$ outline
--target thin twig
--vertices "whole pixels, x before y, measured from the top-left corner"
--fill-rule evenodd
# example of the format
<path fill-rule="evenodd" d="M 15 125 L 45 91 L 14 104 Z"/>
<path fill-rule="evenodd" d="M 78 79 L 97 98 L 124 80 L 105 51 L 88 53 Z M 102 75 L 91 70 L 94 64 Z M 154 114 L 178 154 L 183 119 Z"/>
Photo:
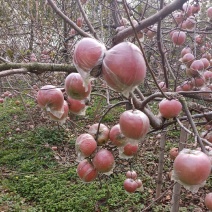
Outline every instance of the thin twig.
<path fill-rule="evenodd" d="M 54 11 L 65 21 L 73 28 L 82 36 L 85 37 L 91 37 L 92 39 L 92 36 L 81 29 L 71 20 L 60 10 L 54 2 L 53 0 L 48 0 L 48 2 Z"/>

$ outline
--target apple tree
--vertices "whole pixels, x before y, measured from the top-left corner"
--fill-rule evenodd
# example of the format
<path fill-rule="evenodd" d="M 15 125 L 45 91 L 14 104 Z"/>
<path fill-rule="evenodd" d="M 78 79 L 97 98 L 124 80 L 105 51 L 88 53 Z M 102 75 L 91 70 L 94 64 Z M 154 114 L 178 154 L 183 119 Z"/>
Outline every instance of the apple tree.
<path fill-rule="evenodd" d="M 103 114 L 98 123 L 94 123 L 88 130 L 76 138 L 77 170 L 78 176 L 85 182 L 91 182 L 103 174 L 110 175 L 116 165 L 116 158 L 113 153 L 108 147 L 108 143 L 114 145 L 118 153 L 118 157 L 124 160 L 133 161 L 142 143 L 146 142 L 146 137 L 156 132 L 166 132 L 173 124 L 192 137 L 192 145 L 187 143 L 185 139 L 179 139 L 179 146 L 172 149 L 170 153 L 173 163 L 172 179 L 177 182 L 174 186 L 171 211 L 178 211 L 180 185 L 193 192 L 197 192 L 199 188 L 203 186 L 211 173 L 212 151 L 212 15 L 212 6 L 210 1 L 194 0 L 149 0 L 144 1 L 136 0 L 79 0 L 13 1 L 9 0 L 2 3 L 1 8 L 0 75 L 2 97 L 1 104 L 12 92 L 19 93 L 12 79 L 16 76 L 25 81 L 28 87 L 34 91 L 34 97 L 41 108 L 45 111 L 49 118 L 64 125 L 67 119 L 74 114 L 82 116 L 86 114 L 86 106 L 92 98 L 93 89 L 98 91 L 100 96 L 102 90 L 107 101 L 108 107 L 107 111 Z M 123 183 L 123 188 L 130 193 L 143 190 L 142 180 L 133 169 L 126 173 L 126 179 Z M 109 128 L 102 122 L 104 116 L 116 107 L 126 104 L 126 110 L 120 114 L 117 123 Z M 162 134 L 160 147 L 158 179 L 157 198 L 161 195 L 160 188 L 163 165 L 165 140 Z M 211 209 L 211 195 L 207 193 L 206 206 Z M 111 103 L 111 97 L 114 93 L 118 101 L 115 105 Z M 5 82 L 9 87 L 6 94 L 4 87 Z"/>

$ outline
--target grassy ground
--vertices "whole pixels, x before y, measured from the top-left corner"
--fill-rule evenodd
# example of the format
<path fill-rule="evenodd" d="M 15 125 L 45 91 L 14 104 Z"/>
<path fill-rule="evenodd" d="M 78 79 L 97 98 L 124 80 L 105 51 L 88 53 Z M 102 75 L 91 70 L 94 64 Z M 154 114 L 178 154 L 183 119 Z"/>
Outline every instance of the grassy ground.
<path fill-rule="evenodd" d="M 56 123 L 48 120 L 40 109 L 36 105 L 33 99 L 28 98 L 24 98 L 25 104 L 30 112 L 31 118 L 26 111 L 26 109 L 20 102 L 19 97 L 9 98 L 0 106 L 0 121 L 1 125 L 0 130 L 0 211 L 72 211 L 76 212 L 86 211 L 90 212 L 97 211 L 128 211 L 143 211 L 149 204 L 153 204 L 146 211 L 169 211 L 172 191 L 172 183 L 169 179 L 167 174 L 172 168 L 172 163 L 167 156 L 170 148 L 176 145 L 175 139 L 179 139 L 179 130 L 171 131 L 167 134 L 167 138 L 165 152 L 165 161 L 163 180 L 163 191 L 167 192 L 161 197 L 159 201 L 154 202 L 156 185 L 156 180 L 158 163 L 159 141 L 154 134 L 148 137 L 140 147 L 139 153 L 134 159 L 129 161 L 116 158 L 116 167 L 113 174 L 109 177 L 100 175 L 98 180 L 91 183 L 83 183 L 78 177 L 76 173 L 75 150 L 74 145 L 76 136 L 80 133 L 85 132 L 89 125 L 98 121 L 102 114 L 102 110 L 106 110 L 105 102 L 101 97 L 95 96 L 87 110 L 86 117 L 81 117 L 71 116 L 70 120 L 62 127 Z M 194 211 L 199 208 L 206 212 L 203 202 L 204 192 L 210 189 L 212 182 L 208 180 L 207 185 L 196 194 L 194 195 L 183 190 L 181 197 L 181 206 L 180 211 Z M 126 171 L 131 167 L 137 171 L 139 178 L 142 179 L 144 186 L 144 191 L 131 194 L 126 193 L 123 188 L 123 183 Z M 108 115 L 104 118 L 104 122 L 110 127 L 117 123 L 117 118 L 124 109 L 122 107 L 111 110 Z M 116 155 L 118 155 L 114 147 L 109 146 L 107 147 L 113 149 Z"/>

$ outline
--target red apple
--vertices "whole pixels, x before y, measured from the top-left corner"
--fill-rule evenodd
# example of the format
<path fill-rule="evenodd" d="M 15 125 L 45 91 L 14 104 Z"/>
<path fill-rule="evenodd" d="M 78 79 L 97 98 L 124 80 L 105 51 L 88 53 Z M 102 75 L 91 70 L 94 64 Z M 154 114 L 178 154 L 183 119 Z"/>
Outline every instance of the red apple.
<path fill-rule="evenodd" d="M 51 119 L 55 121 L 59 121 L 60 122 L 61 120 L 62 124 L 66 119 L 68 117 L 69 109 L 67 101 L 64 101 L 64 105 L 63 110 L 64 111 L 61 117 L 59 118 L 54 115 L 50 112 L 48 112 L 49 115 Z"/>
<path fill-rule="evenodd" d="M 107 51 L 103 60 L 102 69 L 102 75 L 107 84 L 113 89 L 118 92 L 122 92 L 127 98 L 129 96 L 129 92 L 133 90 L 137 86 L 142 83 L 146 75 L 146 66 L 142 53 L 138 47 L 132 43 L 128 42 L 123 42 L 113 47 L 113 48 Z"/>
<path fill-rule="evenodd" d="M 72 73 L 68 75 L 65 80 L 65 90 L 68 96 L 69 96 L 73 99 L 80 100 L 82 100 L 86 98 L 90 95 L 91 89 L 91 83 L 89 82 L 86 87 L 86 89 L 84 85 L 83 84 L 83 79 L 79 73 Z"/>
<path fill-rule="evenodd" d="M 97 152 L 92 161 L 94 165 L 95 168 L 100 172 L 105 173 L 109 172 L 114 168 L 115 162 L 114 157 L 112 153 L 106 149 L 101 149 L 101 150 Z"/>
<path fill-rule="evenodd" d="M 135 180 L 137 184 L 137 188 L 140 188 L 141 187 L 143 183 L 142 183 L 141 179 L 137 179 Z"/>
<path fill-rule="evenodd" d="M 184 150 L 180 152 L 178 156 L 175 158 L 174 163 L 173 165 L 175 174 L 180 181 L 185 184 L 190 185 L 198 185 L 203 183 L 209 176 L 211 172 L 211 163 L 209 157 L 204 153 L 200 151 L 196 150 L 194 150 L 184 149 Z"/>
<path fill-rule="evenodd" d="M 48 85 L 44 86 L 38 91 L 37 98 L 38 105 L 42 108 L 46 108 L 46 110 L 51 112 L 52 114 L 58 118 L 59 118 L 63 115 L 64 101 L 64 97 L 62 91 L 58 88 L 52 85 Z"/>
<path fill-rule="evenodd" d="M 109 134 L 109 138 L 112 143 L 117 146 L 122 146 L 126 143 L 127 139 L 123 134 L 121 131 L 120 126 L 118 123 L 117 125 L 113 126 L 110 131 Z"/>
<path fill-rule="evenodd" d="M 212 131 L 210 132 L 208 132 L 205 137 L 211 144 L 212 142 Z"/>
<path fill-rule="evenodd" d="M 67 100 L 69 104 L 69 108 L 70 112 L 75 114 L 82 115 L 80 114 L 84 115 L 85 109 L 86 108 L 85 101 L 83 100 L 77 100 L 73 99 L 70 97 L 69 96 Z"/>
<path fill-rule="evenodd" d="M 85 160 L 82 161 L 78 164 L 77 169 L 77 173 L 80 178 L 81 179 L 85 182 L 90 182 L 92 181 L 97 177 L 98 173 L 96 169 L 94 167 L 92 163 L 85 159 Z"/>
<path fill-rule="evenodd" d="M 97 143 L 93 137 L 93 136 L 87 133 L 84 133 L 77 137 L 76 141 L 75 146 L 77 152 L 80 151 L 83 155 L 83 156 L 87 157 L 91 155 L 95 151 L 97 147 Z"/>
<path fill-rule="evenodd" d="M 82 75 L 83 79 L 87 77 L 86 76 L 84 72 L 89 72 L 96 66 L 102 63 L 102 60 L 104 56 L 106 50 L 105 45 L 96 40 L 91 38 L 83 38 L 83 39 L 79 41 L 76 45 L 74 50 L 73 61 L 79 73 Z"/>
<path fill-rule="evenodd" d="M 182 13 L 180 12 L 176 12 L 173 14 L 174 20 L 173 24 L 174 23 L 176 22 L 178 25 L 183 21 L 184 18 Z"/>
<path fill-rule="evenodd" d="M 207 69 L 210 65 L 210 63 L 207 58 L 202 58 L 200 59 L 203 63 L 204 67 L 204 69 Z"/>
<path fill-rule="evenodd" d="M 196 4 L 192 5 L 191 9 L 193 14 L 198 13 L 200 10 L 200 5 L 199 4 Z"/>
<path fill-rule="evenodd" d="M 162 91 L 165 91 L 163 92 L 167 91 L 167 87 L 165 83 L 166 82 L 159 82 L 158 84 Z"/>
<path fill-rule="evenodd" d="M 212 71 L 206 71 L 203 73 L 203 77 L 204 76 L 206 80 L 208 80 L 212 81 Z"/>
<path fill-rule="evenodd" d="M 133 143 L 135 144 L 129 143 L 128 143 L 124 146 L 123 150 L 123 154 L 130 157 L 135 155 L 138 151 L 139 148 L 138 143 Z"/>
<path fill-rule="evenodd" d="M 132 170 L 133 171 L 127 171 L 126 176 L 128 178 L 132 178 L 130 179 L 136 180 L 137 176 L 137 175 L 136 171 Z"/>
<path fill-rule="evenodd" d="M 77 18 L 77 19 L 76 23 L 78 27 L 82 27 L 83 23 L 83 21 L 84 21 L 82 17 L 81 17 Z"/>
<path fill-rule="evenodd" d="M 179 152 L 178 148 L 175 147 L 171 149 L 169 153 L 170 158 L 173 160 L 176 158 L 179 153 Z"/>
<path fill-rule="evenodd" d="M 205 206 L 206 206 L 208 210 L 212 210 L 212 192 L 207 194 L 206 193 L 205 200 Z M 211 6 L 211 8 L 212 8 L 212 7 Z"/>
<path fill-rule="evenodd" d="M 186 33 L 182 31 L 175 31 L 173 34 L 171 40 L 172 38 L 173 43 L 177 45 L 181 45 L 185 42 L 186 38 Z"/>
<path fill-rule="evenodd" d="M 193 53 L 192 52 L 191 48 L 187 46 L 188 47 L 184 47 L 181 52 L 181 56 L 182 58 L 185 54 L 189 53 Z"/>
<path fill-rule="evenodd" d="M 207 10 L 207 15 L 209 19 L 212 19 L 212 7 L 209 7 Z"/>
<path fill-rule="evenodd" d="M 195 59 L 194 55 L 190 53 L 186 53 L 182 58 L 183 59 L 181 59 L 184 64 L 186 64 L 187 67 L 191 67 L 190 66 L 194 60 Z"/>
<path fill-rule="evenodd" d="M 181 87 L 183 91 L 189 91 L 193 89 L 193 83 L 192 85 L 191 81 L 186 81 L 182 83 Z"/>
<path fill-rule="evenodd" d="M 201 87 L 205 84 L 205 80 L 204 76 L 200 76 L 202 75 L 199 76 L 192 79 L 192 82 L 195 87 Z"/>
<path fill-rule="evenodd" d="M 163 99 L 159 104 L 159 110 L 162 116 L 167 119 L 173 118 L 178 116 L 182 109 L 182 104 L 176 99 L 169 100 L 165 99 Z"/>
<path fill-rule="evenodd" d="M 90 134 L 96 139 L 97 136 L 97 144 L 100 145 L 102 145 L 106 143 L 108 141 L 109 137 L 109 129 L 106 125 L 102 124 L 100 124 L 98 135 L 97 135 L 97 131 L 98 129 L 99 123 L 96 123 L 91 126 L 90 127 L 88 131 L 89 135 Z"/>
<path fill-rule="evenodd" d="M 124 188 L 127 192 L 132 193 L 134 193 L 138 187 L 138 185 L 135 180 L 128 178 L 124 181 Z"/>
<path fill-rule="evenodd" d="M 150 126 L 149 118 L 142 112 L 138 110 L 127 110 L 120 115 L 119 124 L 120 124 L 120 128 L 122 132 L 126 137 L 137 140 L 142 138 L 143 137 L 148 133 Z"/>
<path fill-rule="evenodd" d="M 191 15 L 192 13 L 192 6 L 190 4 L 186 3 L 184 3 L 182 7 L 182 8 L 184 12 L 187 17 Z"/>

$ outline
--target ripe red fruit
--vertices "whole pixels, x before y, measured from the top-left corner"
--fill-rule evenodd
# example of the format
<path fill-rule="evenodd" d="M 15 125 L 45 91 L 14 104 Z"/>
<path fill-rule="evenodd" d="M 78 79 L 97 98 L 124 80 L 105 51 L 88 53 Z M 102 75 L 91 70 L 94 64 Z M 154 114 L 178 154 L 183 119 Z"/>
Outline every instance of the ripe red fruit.
<path fill-rule="evenodd" d="M 203 77 L 204 76 L 206 80 L 208 80 L 212 81 L 212 71 L 206 71 L 203 73 Z"/>
<path fill-rule="evenodd" d="M 71 113 L 77 114 L 80 115 L 84 115 L 86 106 L 84 100 L 77 100 L 73 99 L 70 97 L 69 96 L 67 100 L 69 104 L 69 109 Z"/>
<path fill-rule="evenodd" d="M 85 182 L 90 182 L 92 181 L 97 177 L 98 173 L 96 169 L 94 168 L 93 164 L 89 162 L 89 161 L 85 159 L 85 160 L 82 161 L 78 164 L 77 169 L 77 173 L 80 178 L 81 179 Z"/>
<path fill-rule="evenodd" d="M 198 44 L 202 44 L 203 42 L 203 37 L 201 35 L 197 35 L 195 38 L 196 43 Z"/>
<path fill-rule="evenodd" d="M 175 147 L 171 149 L 169 153 L 170 158 L 173 160 L 176 158 L 179 153 L 179 152 L 178 148 Z"/>
<path fill-rule="evenodd" d="M 110 131 L 109 134 L 109 138 L 112 143 L 117 146 L 123 146 L 126 142 L 127 138 L 125 137 L 121 131 L 120 126 L 118 123 L 117 125 L 113 126 Z"/>
<path fill-rule="evenodd" d="M 78 42 L 75 47 L 74 51 L 73 60 L 74 64 L 79 72 L 83 78 L 83 79 L 87 77 L 86 73 L 83 72 L 89 72 L 96 66 L 101 64 L 102 62 L 103 57 L 106 50 L 105 45 L 96 40 L 91 38 L 84 38 Z"/>
<path fill-rule="evenodd" d="M 92 161 L 94 165 L 94 166 L 99 172 L 106 173 L 111 172 L 114 167 L 115 163 L 114 157 L 112 153 L 106 149 L 101 149 L 101 150 L 97 152 Z"/>
<path fill-rule="evenodd" d="M 190 53 L 186 53 L 182 58 L 183 59 L 181 59 L 184 64 L 186 64 L 187 67 L 191 67 L 190 66 L 194 60 L 195 59 L 194 55 Z"/>
<path fill-rule="evenodd" d="M 142 179 L 136 179 L 135 181 L 137 184 L 137 190 L 138 190 L 142 191 L 143 189 L 143 184 L 141 180 Z"/>
<path fill-rule="evenodd" d="M 166 82 L 159 82 L 158 84 L 162 91 L 165 91 L 163 92 L 167 91 L 167 87 L 165 83 Z"/>
<path fill-rule="evenodd" d="M 129 138 L 138 140 L 145 136 L 147 134 L 150 127 L 150 125 L 149 118 L 142 112 L 138 110 L 127 110 L 120 115 L 119 124 L 120 124 L 120 128 L 122 132 L 125 136 Z"/>
<path fill-rule="evenodd" d="M 196 21 L 194 16 L 189 16 L 186 20 L 185 24 L 187 29 L 192 30 L 193 30 L 196 24 Z"/>
<path fill-rule="evenodd" d="M 178 116 L 182 109 L 182 105 L 178 100 L 174 99 L 170 100 L 164 99 L 159 103 L 159 110 L 162 116 L 167 119 L 173 118 Z"/>
<path fill-rule="evenodd" d="M 204 69 L 207 69 L 210 65 L 210 63 L 207 58 L 202 58 L 200 59 L 203 63 L 204 67 Z"/>
<path fill-rule="evenodd" d="M 181 88 L 183 91 L 189 91 L 193 89 L 193 85 L 190 81 L 186 81 L 182 83 Z"/>
<path fill-rule="evenodd" d="M 121 92 L 127 97 L 129 96 L 129 92 L 133 90 L 137 86 L 142 83 L 146 75 L 146 66 L 142 53 L 139 48 L 135 45 L 129 42 L 123 42 L 113 47 L 113 48 L 107 51 L 103 60 L 102 71 L 102 75 L 104 79 L 110 87 L 116 91 Z"/>
<path fill-rule="evenodd" d="M 150 30 L 147 31 L 146 36 L 150 39 L 151 39 L 156 35 L 157 31 L 157 26 L 152 27 Z"/>
<path fill-rule="evenodd" d="M 182 58 L 185 54 L 189 53 L 192 53 L 192 51 L 190 47 L 184 47 L 181 52 L 181 56 Z"/>
<path fill-rule="evenodd" d="M 133 143 L 128 143 L 124 146 L 123 150 L 123 154 L 129 157 L 134 156 L 137 152 L 139 148 L 138 143 L 131 144 Z"/>
<path fill-rule="evenodd" d="M 132 178 L 130 179 L 136 180 L 137 176 L 137 175 L 136 171 L 132 170 L 134 171 L 127 171 L 126 176 L 128 178 Z"/>
<path fill-rule="evenodd" d="M 205 80 L 204 76 L 200 76 L 202 75 L 199 76 L 192 79 L 192 84 L 196 87 L 201 87 L 205 84 Z"/>
<path fill-rule="evenodd" d="M 196 4 L 192 5 L 191 9 L 193 14 L 198 13 L 200 10 L 200 5 L 199 4 Z"/>
<path fill-rule="evenodd" d="M 52 85 L 45 85 L 38 91 L 37 98 L 38 105 L 42 108 L 44 108 L 48 111 L 49 111 L 55 116 L 58 118 L 59 118 L 63 115 L 64 109 L 63 111 L 64 103 L 64 98 L 63 94 L 61 90 Z"/>
<path fill-rule="evenodd" d="M 186 3 L 184 3 L 182 7 L 182 8 L 184 12 L 187 17 L 191 15 L 192 13 L 192 6 L 190 4 Z"/>
<path fill-rule="evenodd" d="M 97 132 L 99 123 L 96 123 L 91 126 L 90 127 L 88 131 L 88 133 L 94 137 L 96 140 L 96 136 L 97 138 L 97 144 L 100 145 L 104 144 L 108 141 L 109 137 L 109 129 L 106 125 L 102 124 L 100 124 L 99 133 L 98 131 L 98 136 L 97 136 Z"/>
<path fill-rule="evenodd" d="M 201 151 L 195 150 L 183 149 L 185 150 L 181 151 L 174 161 L 173 165 L 175 174 L 180 181 L 185 184 L 190 185 L 199 185 L 203 183 L 209 176 L 211 172 L 211 163 L 209 157 Z"/>
<path fill-rule="evenodd" d="M 74 99 L 78 100 L 82 100 L 86 98 L 90 95 L 91 89 L 91 83 L 89 82 L 86 87 L 86 89 L 84 85 L 83 84 L 83 79 L 79 73 L 72 73 L 68 75 L 65 80 L 65 90 L 68 96 L 69 96 Z"/>
<path fill-rule="evenodd" d="M 87 1 L 88 0 L 80 0 L 81 4 L 85 4 Z"/>
<path fill-rule="evenodd" d="M 206 193 L 205 200 L 205 206 L 208 208 L 206 209 L 212 210 L 212 192 L 207 194 Z"/>
<path fill-rule="evenodd" d="M 0 98 L 0 103 L 3 103 L 4 101 L 4 99 L 2 98 Z"/>
<path fill-rule="evenodd" d="M 83 23 L 83 21 L 84 21 L 82 17 L 81 17 L 77 18 L 77 19 L 76 23 L 78 27 L 82 27 Z"/>
<path fill-rule="evenodd" d="M 173 15 L 174 19 L 173 23 L 175 23 L 175 22 L 179 25 L 183 20 L 184 18 L 182 13 L 180 12 L 175 12 Z"/>
<path fill-rule="evenodd" d="M 67 101 L 64 101 L 63 113 L 61 117 L 59 118 L 54 115 L 50 112 L 48 113 L 51 119 L 55 121 L 60 121 L 58 122 L 64 123 L 66 119 L 68 116 L 69 109 Z"/>
<path fill-rule="evenodd" d="M 175 32 L 174 32 L 171 39 L 172 39 L 173 43 L 177 45 L 181 45 L 185 42 L 186 38 L 186 33 L 182 31 L 177 31 Z"/>
<path fill-rule="evenodd" d="M 211 143 L 212 143 L 212 131 L 210 132 L 208 132 L 205 138 Z"/>
<path fill-rule="evenodd" d="M 202 71 L 204 68 L 204 64 L 202 60 L 194 60 L 190 66 L 190 68 L 194 70 L 195 71 Z"/>
<path fill-rule="evenodd" d="M 207 10 L 207 15 L 209 19 L 212 19 L 212 7 L 209 7 Z"/>
<path fill-rule="evenodd" d="M 131 193 L 135 192 L 138 187 L 138 185 L 135 180 L 128 178 L 124 181 L 124 188 L 127 192 Z"/>
<path fill-rule="evenodd" d="M 69 33 L 70 36 L 72 36 L 76 34 L 76 33 L 75 29 L 71 29 Z"/>
<path fill-rule="evenodd" d="M 82 153 L 83 155 L 83 156 L 87 157 L 91 155 L 96 149 L 97 147 L 97 143 L 93 137 L 93 136 L 87 133 L 84 133 L 77 137 L 75 145 L 75 146 L 77 153 L 78 151 Z"/>

